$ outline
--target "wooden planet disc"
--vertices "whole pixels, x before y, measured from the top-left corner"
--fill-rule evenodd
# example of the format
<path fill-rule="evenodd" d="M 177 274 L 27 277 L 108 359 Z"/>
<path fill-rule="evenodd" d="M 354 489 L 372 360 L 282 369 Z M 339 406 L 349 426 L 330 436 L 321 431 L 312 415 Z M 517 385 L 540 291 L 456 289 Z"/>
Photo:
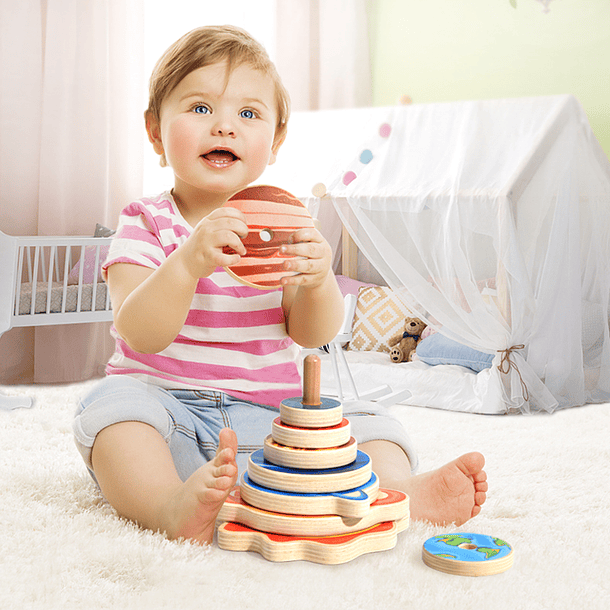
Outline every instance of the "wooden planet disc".
<path fill-rule="evenodd" d="M 338 401 L 334 399 L 326 397 L 320 397 L 320 405 L 309 405 L 303 404 L 302 397 L 294 397 L 283 400 L 280 405 L 280 418 L 283 423 L 293 426 L 305 428 L 326 428 L 340 424 L 343 419 L 343 413 L 342 404 Z"/>
<path fill-rule="evenodd" d="M 364 484 L 369 480 L 372 472 L 370 457 L 361 451 L 357 451 L 357 457 L 353 462 L 347 465 L 335 468 L 317 469 L 300 469 L 285 467 L 271 463 L 264 458 L 264 451 L 260 449 L 249 456 L 248 469 L 248 475 L 255 482 L 263 486 L 278 490 L 308 493 L 326 493 L 351 489 Z"/>
<path fill-rule="evenodd" d="M 337 425 L 325 428 L 318 428 L 316 429 L 293 426 L 286 424 L 278 417 L 272 422 L 272 437 L 274 441 L 283 445 L 308 449 L 314 449 L 336 447 L 344 444 L 348 442 L 351 436 L 351 426 L 349 421 L 345 418 Z"/>
<path fill-rule="evenodd" d="M 226 267 L 226 271 L 243 284 L 261 289 L 274 289 L 281 285 L 281 278 L 296 274 L 284 269 L 284 261 L 294 257 L 279 253 L 280 247 L 289 243 L 294 232 L 303 228 L 314 228 L 313 220 L 308 210 L 295 196 L 284 190 L 272 186 L 263 185 L 246 188 L 235 195 L 224 205 L 236 208 L 244 213 L 249 230 L 248 236 L 242 240 L 247 252 L 236 265 Z M 225 247 L 225 253 L 234 253 L 233 248 Z"/>
<path fill-rule="evenodd" d="M 400 532 L 409 525 L 409 497 L 402 492 L 388 489 L 380 489 L 376 500 L 371 504 L 369 512 L 362 518 L 347 518 L 332 513 L 320 515 L 284 514 L 258 508 L 247 503 L 241 496 L 239 486 L 230 492 L 217 517 L 217 522 L 236 522 L 257 530 L 288 535 L 318 536 L 342 534 L 365 529 L 385 521 L 396 521 Z"/>
<path fill-rule="evenodd" d="M 356 488 L 338 492 L 328 493 L 303 493 L 274 490 L 256 483 L 245 473 L 241 476 L 240 497 L 250 505 L 261 509 L 278 513 L 306 515 L 321 515 L 334 514 L 346 518 L 361 519 L 369 513 L 371 503 L 376 499 L 379 489 L 378 477 L 373 473 L 366 483 Z"/>
<path fill-rule="evenodd" d="M 452 574 L 466 576 L 479 576 L 497 574 L 509 569 L 513 563 L 513 551 L 510 545 L 501 539 L 486 535 L 470 533 L 459 533 L 453 534 L 439 535 L 429 539 L 423 545 L 422 557 L 425 564 L 437 570 Z"/>
<path fill-rule="evenodd" d="M 264 441 L 263 453 L 266 460 L 274 464 L 299 469 L 315 469 L 340 467 L 351 463 L 357 458 L 357 441 L 352 437 L 343 445 L 335 447 L 310 449 L 288 446 L 275 442 L 270 434 Z"/>
<path fill-rule="evenodd" d="M 259 531 L 237 523 L 223 523 L 218 530 L 218 543 L 220 548 L 237 551 L 254 551 L 259 553 L 267 560 L 277 562 L 303 560 L 327 565 L 345 563 L 363 554 L 390 549 L 394 547 L 397 541 L 398 527 L 394 521 L 381 523 L 364 530 L 344 534 L 324 536 L 289 536 Z"/>

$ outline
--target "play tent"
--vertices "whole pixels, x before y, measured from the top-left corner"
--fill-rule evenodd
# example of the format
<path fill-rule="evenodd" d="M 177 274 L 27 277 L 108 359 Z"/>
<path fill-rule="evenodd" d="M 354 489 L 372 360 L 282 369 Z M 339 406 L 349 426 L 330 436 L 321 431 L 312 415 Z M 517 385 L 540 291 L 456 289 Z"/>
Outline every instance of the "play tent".
<path fill-rule="evenodd" d="M 340 229 L 345 226 L 361 255 L 357 279 L 370 280 L 367 264 L 417 315 L 442 334 L 475 351 L 494 355 L 492 367 L 469 375 L 466 398 L 452 397 L 449 405 L 440 390 L 429 400 L 414 392 L 413 404 L 485 413 L 546 411 L 610 399 L 609 295 L 610 291 L 610 163 L 590 129 L 585 113 L 574 96 L 445 103 L 295 114 L 290 121 L 288 140 L 262 181 L 281 186 L 301 198 L 321 221 L 326 235 L 339 254 Z M 440 379 L 443 366 L 429 368 L 424 383 L 431 387 Z M 401 366 L 408 381 L 408 367 L 423 363 L 387 366 Z"/>

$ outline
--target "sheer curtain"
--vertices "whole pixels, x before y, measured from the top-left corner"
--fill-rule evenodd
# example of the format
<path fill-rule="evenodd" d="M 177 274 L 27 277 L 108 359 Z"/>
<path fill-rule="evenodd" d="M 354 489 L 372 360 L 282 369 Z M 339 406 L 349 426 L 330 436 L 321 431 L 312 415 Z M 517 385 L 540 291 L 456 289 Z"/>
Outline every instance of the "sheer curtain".
<path fill-rule="evenodd" d="M 610 242 L 608 238 L 610 177 L 610 164 L 593 135 L 581 106 L 571 95 L 545 98 L 421 105 L 391 108 L 358 149 L 369 154 L 346 161 L 343 171 L 330 182 L 328 192 L 357 245 L 395 291 L 432 326 L 458 342 L 495 356 L 493 367 L 476 374 L 475 392 L 481 412 L 544 411 L 610 399 L 610 345 L 608 318 Z"/>
<path fill-rule="evenodd" d="M 302 111 L 369 107 L 372 102 L 372 85 L 369 40 L 368 19 L 365 0 L 277 0 L 276 66 L 284 84 L 289 92 L 293 111 Z M 318 218 L 324 235 L 335 251 L 333 266 L 338 271 L 341 258 L 341 250 L 338 246 L 342 235 L 341 225 L 334 207 L 330 205 L 322 205 L 314 198 L 307 201 L 313 215 Z M 289 122 L 286 149 L 292 149 L 299 144 L 295 138 L 308 138 L 310 134 L 295 132 Z M 280 149 L 277 166 L 272 166 L 266 175 L 270 181 L 283 174 Z M 295 194 L 304 199 L 311 195 L 312 183 L 307 190 Z M 329 157 L 336 154 L 336 150 L 322 153 Z"/>
<path fill-rule="evenodd" d="M 143 0 L 20 0 L 20 2 L 0 4 L 0 73 L 2 80 L 0 101 L 0 230 L 12 235 L 93 235 L 96 223 L 114 226 L 120 208 L 128 201 L 140 195 L 142 186 L 142 118 L 141 95 L 144 79 L 142 47 L 143 17 Z M 85 379 L 100 372 L 111 348 L 106 325 L 83 325 L 11 330 L 0 339 L 0 355 L 4 363 L 0 375 L 1 382 L 58 382 Z"/>
<path fill-rule="evenodd" d="M 310 110 L 370 106 L 372 97 L 366 5 L 364 0 L 277 0 L 277 51 L 276 64 L 281 77 L 290 94 L 294 110 Z"/>

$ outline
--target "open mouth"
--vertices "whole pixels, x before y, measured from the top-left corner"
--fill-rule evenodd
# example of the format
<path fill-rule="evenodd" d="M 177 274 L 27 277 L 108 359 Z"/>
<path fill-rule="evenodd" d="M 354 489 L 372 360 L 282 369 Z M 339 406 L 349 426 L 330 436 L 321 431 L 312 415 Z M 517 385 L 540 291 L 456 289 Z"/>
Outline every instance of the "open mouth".
<path fill-rule="evenodd" d="M 229 150 L 225 149 L 214 149 L 202 155 L 202 158 L 215 167 L 227 167 L 239 159 L 239 157 Z"/>

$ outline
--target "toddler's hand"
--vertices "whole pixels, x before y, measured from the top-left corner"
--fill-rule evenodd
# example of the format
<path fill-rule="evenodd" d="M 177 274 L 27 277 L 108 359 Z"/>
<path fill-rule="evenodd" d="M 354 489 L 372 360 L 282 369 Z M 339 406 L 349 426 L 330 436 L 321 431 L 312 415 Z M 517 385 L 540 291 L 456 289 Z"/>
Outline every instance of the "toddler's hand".
<path fill-rule="evenodd" d="M 292 243 L 281 246 L 280 253 L 301 257 L 301 259 L 290 259 L 284 263 L 284 268 L 289 271 L 295 271 L 298 275 L 284 277 L 281 281 L 282 285 L 288 285 L 303 286 L 309 288 L 314 288 L 323 284 L 331 268 L 332 258 L 332 250 L 329 244 L 315 228 L 307 228 L 296 231 L 292 236 Z"/>
<path fill-rule="evenodd" d="M 240 239 L 248 236 L 248 228 L 244 214 L 235 208 L 222 207 L 213 211 L 196 225 L 193 232 L 179 250 L 188 271 L 194 278 L 208 277 L 219 266 L 229 266 L 236 265 L 247 251 Z M 231 254 L 225 254 L 222 249 L 227 246 L 237 253 Z"/>

